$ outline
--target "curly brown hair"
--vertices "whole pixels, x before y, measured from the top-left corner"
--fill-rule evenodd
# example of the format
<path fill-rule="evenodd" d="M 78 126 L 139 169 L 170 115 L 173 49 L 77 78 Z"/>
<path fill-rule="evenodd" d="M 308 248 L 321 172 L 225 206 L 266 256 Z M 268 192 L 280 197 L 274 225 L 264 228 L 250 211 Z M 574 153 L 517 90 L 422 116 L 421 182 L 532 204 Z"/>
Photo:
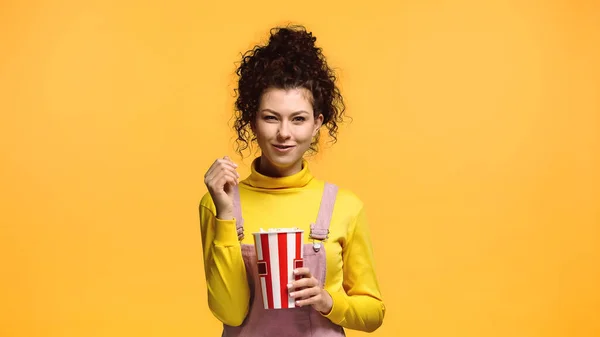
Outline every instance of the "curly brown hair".
<path fill-rule="evenodd" d="M 234 127 L 237 133 L 237 152 L 241 155 L 256 138 L 251 129 L 256 117 L 262 95 L 265 90 L 270 88 L 285 89 L 304 88 L 312 92 L 312 102 L 315 118 L 320 114 L 324 116 L 323 124 L 328 130 L 333 144 L 337 141 L 338 124 L 342 123 L 345 109 L 344 101 L 336 82 L 337 78 L 334 72 L 328 65 L 321 49 L 315 45 L 316 37 L 303 26 L 299 25 L 276 27 L 271 29 L 268 43 L 264 45 L 258 45 L 244 53 L 240 64 L 236 71 L 238 78 L 238 88 L 234 90 L 237 97 L 235 104 L 235 120 Z M 312 142 L 309 152 L 317 152 L 320 136 L 320 131 Z"/>

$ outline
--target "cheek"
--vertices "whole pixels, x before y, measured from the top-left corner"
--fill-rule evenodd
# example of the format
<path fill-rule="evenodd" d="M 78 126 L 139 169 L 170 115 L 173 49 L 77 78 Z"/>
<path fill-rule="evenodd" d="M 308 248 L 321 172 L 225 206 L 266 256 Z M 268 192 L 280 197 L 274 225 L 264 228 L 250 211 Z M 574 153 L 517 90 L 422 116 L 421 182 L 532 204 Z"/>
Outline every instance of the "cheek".
<path fill-rule="evenodd" d="M 259 140 L 260 141 L 261 140 L 269 137 L 270 131 L 268 125 L 264 123 L 258 123 L 255 128 L 254 133 L 258 141 Z"/>
<path fill-rule="evenodd" d="M 312 126 L 310 127 L 304 128 L 301 133 L 301 137 L 303 141 L 307 142 L 311 142 L 313 137 L 314 132 L 314 128 Z"/>

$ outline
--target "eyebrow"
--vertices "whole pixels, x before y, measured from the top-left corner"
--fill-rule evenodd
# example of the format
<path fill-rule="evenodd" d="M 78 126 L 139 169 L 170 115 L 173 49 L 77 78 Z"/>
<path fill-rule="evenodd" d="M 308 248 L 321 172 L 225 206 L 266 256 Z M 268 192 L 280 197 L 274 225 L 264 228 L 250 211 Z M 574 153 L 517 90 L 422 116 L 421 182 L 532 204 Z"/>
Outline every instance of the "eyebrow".
<path fill-rule="evenodd" d="M 279 115 L 281 114 L 276 111 L 269 109 L 262 109 L 261 112 L 269 112 L 278 116 L 281 116 Z M 294 112 L 290 115 L 296 115 L 304 113 L 309 114 L 311 114 L 307 111 L 303 110 L 299 110 L 299 111 Z"/>

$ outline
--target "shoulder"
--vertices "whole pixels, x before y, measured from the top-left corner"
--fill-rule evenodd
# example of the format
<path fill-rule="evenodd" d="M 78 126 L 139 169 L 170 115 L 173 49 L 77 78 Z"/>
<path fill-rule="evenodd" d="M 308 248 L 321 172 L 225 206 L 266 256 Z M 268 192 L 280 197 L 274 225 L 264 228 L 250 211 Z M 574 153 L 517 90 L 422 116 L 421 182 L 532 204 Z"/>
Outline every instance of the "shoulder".
<path fill-rule="evenodd" d="M 329 183 L 336 186 L 337 186 L 336 207 L 350 215 L 355 215 L 360 212 L 364 208 L 364 204 L 362 200 L 356 193 L 349 189 L 345 187 L 339 186 L 333 183 Z"/>

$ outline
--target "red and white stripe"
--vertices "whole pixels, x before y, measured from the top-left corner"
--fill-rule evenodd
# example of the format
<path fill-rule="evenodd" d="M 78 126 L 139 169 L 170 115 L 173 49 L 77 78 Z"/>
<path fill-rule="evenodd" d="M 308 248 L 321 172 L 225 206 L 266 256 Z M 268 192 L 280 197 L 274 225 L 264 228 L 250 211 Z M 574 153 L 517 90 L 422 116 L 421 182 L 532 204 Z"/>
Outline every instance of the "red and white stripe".
<path fill-rule="evenodd" d="M 266 275 L 259 275 L 261 287 L 264 309 L 295 308 L 294 299 L 289 296 L 288 292 L 287 285 L 296 279 L 293 274 L 294 269 L 302 266 L 303 255 L 302 242 L 302 231 L 282 231 L 278 232 L 268 232 L 254 233 L 257 258 L 259 264 L 266 263 Z"/>

